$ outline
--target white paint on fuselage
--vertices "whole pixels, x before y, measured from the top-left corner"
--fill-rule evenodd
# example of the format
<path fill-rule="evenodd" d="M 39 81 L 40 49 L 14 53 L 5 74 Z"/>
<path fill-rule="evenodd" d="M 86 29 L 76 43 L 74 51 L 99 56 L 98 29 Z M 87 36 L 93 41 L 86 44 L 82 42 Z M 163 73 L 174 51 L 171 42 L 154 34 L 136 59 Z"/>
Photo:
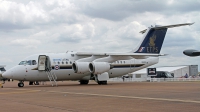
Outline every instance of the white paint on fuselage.
<path fill-rule="evenodd" d="M 38 67 L 37 63 L 36 65 L 18 65 L 5 72 L 5 77 L 10 78 L 15 80 L 28 81 L 47 81 L 49 80 L 47 75 L 45 71 L 38 71 L 36 68 Z M 119 65 L 117 66 L 124 65 L 130 65 L 130 67 L 122 68 L 115 68 L 111 69 L 108 71 L 110 79 L 111 78 L 121 76 L 127 74 L 144 68 L 154 64 L 158 63 L 158 57 L 149 57 L 151 58 L 143 59 L 139 59 L 123 60 L 119 60 L 110 64 L 115 65 Z M 59 65 L 60 66 L 71 66 L 73 62 L 79 59 L 89 57 L 91 56 L 73 56 L 74 52 L 69 52 L 67 53 L 54 53 L 38 54 L 30 56 L 20 61 L 31 60 L 36 60 L 38 64 L 38 59 L 39 55 L 45 55 L 49 56 L 51 63 L 52 66 L 57 65 L 59 63 L 54 61 L 60 59 L 61 61 Z M 91 75 L 91 73 L 79 74 L 73 72 L 75 71 L 71 68 L 69 69 L 57 69 L 59 70 L 52 69 L 51 72 L 54 72 L 57 77 L 57 81 L 66 80 L 80 80 L 86 77 Z M 143 66 L 137 67 L 131 66 L 131 64 L 143 64 Z M 68 63 L 66 65 L 66 61 L 67 59 Z"/>

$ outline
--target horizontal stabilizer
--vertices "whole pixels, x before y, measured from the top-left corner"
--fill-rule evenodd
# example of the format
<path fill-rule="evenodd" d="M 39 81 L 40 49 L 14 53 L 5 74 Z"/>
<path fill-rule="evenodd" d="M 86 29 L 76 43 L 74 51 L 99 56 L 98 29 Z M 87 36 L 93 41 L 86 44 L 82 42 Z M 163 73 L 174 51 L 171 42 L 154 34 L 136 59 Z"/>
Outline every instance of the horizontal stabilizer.
<path fill-rule="evenodd" d="M 180 26 L 191 25 L 195 23 L 185 23 L 183 24 L 177 24 L 171 25 L 161 26 L 157 26 L 157 24 L 154 28 L 153 26 L 152 29 L 157 29 L 168 28 L 179 27 Z M 148 30 L 146 29 L 141 31 L 138 33 L 142 33 L 142 34 L 146 32 Z"/>
<path fill-rule="evenodd" d="M 185 24 L 180 24 L 170 25 L 164 26 L 154 27 L 154 29 L 158 29 L 167 28 L 179 27 L 180 26 L 191 25 L 195 23 L 183 23 Z"/>

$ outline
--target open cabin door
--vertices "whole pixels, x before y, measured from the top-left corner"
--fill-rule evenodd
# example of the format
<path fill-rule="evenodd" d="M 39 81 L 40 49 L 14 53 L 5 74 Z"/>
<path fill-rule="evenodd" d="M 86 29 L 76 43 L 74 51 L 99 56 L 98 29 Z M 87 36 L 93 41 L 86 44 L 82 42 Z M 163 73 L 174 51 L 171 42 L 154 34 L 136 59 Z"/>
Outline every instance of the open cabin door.
<path fill-rule="evenodd" d="M 38 60 L 38 70 L 41 71 L 51 71 L 51 64 L 49 56 L 43 55 L 39 55 Z"/>
<path fill-rule="evenodd" d="M 39 55 L 38 60 L 38 70 L 41 71 L 45 71 L 48 77 L 50 82 L 51 82 L 52 86 L 56 85 L 57 87 L 57 81 L 56 83 L 57 77 L 54 72 L 51 71 L 52 67 L 51 66 L 51 62 L 49 56 L 43 55 Z"/>

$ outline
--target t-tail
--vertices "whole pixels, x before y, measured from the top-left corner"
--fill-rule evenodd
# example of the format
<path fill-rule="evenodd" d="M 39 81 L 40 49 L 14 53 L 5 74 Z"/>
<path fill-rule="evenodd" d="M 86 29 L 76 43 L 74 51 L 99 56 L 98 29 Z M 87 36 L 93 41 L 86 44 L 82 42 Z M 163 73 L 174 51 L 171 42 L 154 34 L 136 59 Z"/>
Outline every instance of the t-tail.
<path fill-rule="evenodd" d="M 185 23 L 183 24 L 177 24 L 173 25 L 161 26 L 150 27 L 149 28 L 142 31 L 139 33 L 145 33 L 144 36 L 144 38 L 141 43 L 136 49 L 136 50 L 132 52 L 137 53 L 148 53 L 159 54 L 161 50 L 165 36 L 168 28 L 178 27 L 180 26 L 191 25 L 195 23 Z"/>

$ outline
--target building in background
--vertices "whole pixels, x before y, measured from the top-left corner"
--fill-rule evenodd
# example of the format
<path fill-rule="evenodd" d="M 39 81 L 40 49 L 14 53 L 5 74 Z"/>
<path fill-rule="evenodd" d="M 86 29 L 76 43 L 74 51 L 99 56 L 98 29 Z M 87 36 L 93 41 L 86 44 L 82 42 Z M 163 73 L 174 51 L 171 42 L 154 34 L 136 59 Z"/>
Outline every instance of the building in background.
<path fill-rule="evenodd" d="M 159 71 L 166 71 L 174 74 L 174 78 L 177 78 L 184 77 L 186 73 L 187 73 L 189 77 L 196 77 L 198 74 L 198 65 L 184 65 L 182 66 L 170 66 L 160 67 L 156 67 L 156 70 Z M 128 75 L 131 76 L 134 78 L 147 78 L 147 68 L 140 70 L 132 73 Z"/>

